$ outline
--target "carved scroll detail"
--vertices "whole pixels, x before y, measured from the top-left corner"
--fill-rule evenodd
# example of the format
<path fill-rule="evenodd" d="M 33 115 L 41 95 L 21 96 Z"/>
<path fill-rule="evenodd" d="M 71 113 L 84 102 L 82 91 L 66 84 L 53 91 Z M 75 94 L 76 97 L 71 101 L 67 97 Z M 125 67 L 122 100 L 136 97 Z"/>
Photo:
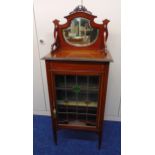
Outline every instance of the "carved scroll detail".
<path fill-rule="evenodd" d="M 58 30 L 59 20 L 54 20 L 53 22 L 55 27 L 54 28 L 54 42 L 51 46 L 51 51 L 54 51 L 58 46 Z"/>
<path fill-rule="evenodd" d="M 107 26 L 110 21 L 107 19 L 106 18 L 103 22 L 104 34 L 103 32 L 104 40 L 105 50 L 107 50 L 107 47 L 106 42 L 108 38 L 108 30 Z"/>

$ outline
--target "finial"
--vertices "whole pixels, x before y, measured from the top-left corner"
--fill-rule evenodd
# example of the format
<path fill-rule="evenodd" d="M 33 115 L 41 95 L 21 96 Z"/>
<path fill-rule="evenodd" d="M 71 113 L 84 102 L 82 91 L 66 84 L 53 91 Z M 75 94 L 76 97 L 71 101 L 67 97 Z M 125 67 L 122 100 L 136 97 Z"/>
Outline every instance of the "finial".
<path fill-rule="evenodd" d="M 78 12 L 84 12 L 89 14 L 93 14 L 91 12 L 87 10 L 85 6 L 81 5 L 79 5 L 71 12 L 69 13 L 72 14 Z M 81 4 L 84 2 L 81 0 Z"/>

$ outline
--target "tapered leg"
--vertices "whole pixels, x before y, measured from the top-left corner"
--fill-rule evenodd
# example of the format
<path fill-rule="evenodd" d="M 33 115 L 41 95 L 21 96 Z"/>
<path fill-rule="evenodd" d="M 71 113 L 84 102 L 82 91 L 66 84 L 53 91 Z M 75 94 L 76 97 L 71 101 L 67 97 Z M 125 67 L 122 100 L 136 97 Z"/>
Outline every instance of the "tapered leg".
<path fill-rule="evenodd" d="M 55 119 L 51 120 L 53 121 L 53 135 L 55 144 L 57 145 L 57 124 Z"/>
<path fill-rule="evenodd" d="M 102 148 L 101 147 L 102 141 L 102 131 L 99 131 L 98 134 L 98 149 Z"/>
<path fill-rule="evenodd" d="M 53 131 L 54 141 L 57 146 L 57 132 L 55 128 L 53 126 Z"/>

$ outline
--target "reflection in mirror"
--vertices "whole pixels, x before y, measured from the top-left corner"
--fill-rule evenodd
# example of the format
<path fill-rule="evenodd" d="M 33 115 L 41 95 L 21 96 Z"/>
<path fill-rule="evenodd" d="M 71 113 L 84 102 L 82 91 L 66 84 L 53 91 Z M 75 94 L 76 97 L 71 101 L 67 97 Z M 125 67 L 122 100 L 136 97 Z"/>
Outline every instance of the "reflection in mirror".
<path fill-rule="evenodd" d="M 63 35 L 66 42 L 74 46 L 87 46 L 92 44 L 96 41 L 98 33 L 98 29 L 91 27 L 90 22 L 88 19 L 82 18 L 78 17 L 80 18 L 76 18 L 72 20 L 70 26 L 68 28 L 64 29 L 63 30 Z"/>

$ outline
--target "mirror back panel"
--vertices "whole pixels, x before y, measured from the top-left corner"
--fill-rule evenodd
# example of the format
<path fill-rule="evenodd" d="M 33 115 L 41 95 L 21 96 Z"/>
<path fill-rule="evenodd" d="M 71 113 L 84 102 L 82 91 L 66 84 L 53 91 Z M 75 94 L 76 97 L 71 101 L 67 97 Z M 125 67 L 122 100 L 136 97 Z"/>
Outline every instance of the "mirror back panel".
<path fill-rule="evenodd" d="M 55 26 L 54 32 L 54 36 L 55 42 L 53 45 L 52 50 L 58 49 L 63 49 L 72 50 L 76 49 L 99 50 L 104 50 L 105 48 L 105 43 L 108 37 L 108 34 L 107 25 L 109 22 L 109 20 L 105 19 L 102 24 L 98 24 L 94 22 L 94 19 L 97 17 L 93 15 L 85 12 L 74 12 L 76 13 L 72 13 L 65 17 L 67 20 L 68 21 L 64 24 L 60 24 L 59 21 L 60 20 L 54 20 L 53 22 Z M 56 48 L 54 49 L 54 47 L 56 44 Z"/>

